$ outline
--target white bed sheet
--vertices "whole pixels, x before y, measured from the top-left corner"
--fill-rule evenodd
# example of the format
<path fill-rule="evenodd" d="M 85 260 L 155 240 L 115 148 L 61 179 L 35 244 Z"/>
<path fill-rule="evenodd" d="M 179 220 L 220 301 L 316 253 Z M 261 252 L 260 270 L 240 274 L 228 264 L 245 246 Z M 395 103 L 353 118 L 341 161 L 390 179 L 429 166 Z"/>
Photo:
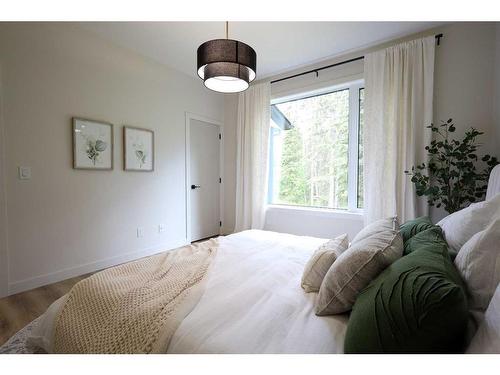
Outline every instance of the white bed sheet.
<path fill-rule="evenodd" d="M 205 292 L 196 306 L 182 322 L 173 337 L 168 348 L 168 353 L 342 353 L 348 317 L 344 315 L 319 317 L 313 314 L 317 293 L 305 293 L 299 284 L 305 264 L 313 252 L 327 239 L 290 235 L 264 231 L 250 230 L 219 238 L 220 247 L 208 273 Z M 64 296 L 51 306 L 34 329 L 28 341 L 49 351 L 52 346 L 53 324 L 58 305 L 64 302 Z"/>
<path fill-rule="evenodd" d="M 347 315 L 319 317 L 314 314 L 314 305 L 318 293 L 305 293 L 300 286 L 300 281 L 305 264 L 314 250 L 327 240 L 310 237 L 296 236 L 264 231 L 251 230 L 220 238 L 220 248 L 209 273 L 205 292 L 195 308 L 183 321 L 172 338 L 168 353 L 342 353 L 347 321 Z"/>

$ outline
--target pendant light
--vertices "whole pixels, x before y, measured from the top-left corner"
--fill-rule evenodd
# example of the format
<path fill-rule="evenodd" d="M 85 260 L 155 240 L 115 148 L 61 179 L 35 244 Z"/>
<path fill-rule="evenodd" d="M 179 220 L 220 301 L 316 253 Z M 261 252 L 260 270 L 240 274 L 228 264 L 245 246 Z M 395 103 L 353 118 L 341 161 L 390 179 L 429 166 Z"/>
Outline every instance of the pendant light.
<path fill-rule="evenodd" d="M 198 47 L 197 54 L 197 72 L 199 77 L 203 80 L 206 87 L 211 90 L 224 93 L 232 93 L 244 91 L 249 87 L 249 83 L 253 81 L 256 76 L 256 53 L 253 48 L 246 44 L 236 40 L 232 40 L 228 38 L 228 22 L 226 22 L 226 39 L 216 39 L 205 42 Z"/>

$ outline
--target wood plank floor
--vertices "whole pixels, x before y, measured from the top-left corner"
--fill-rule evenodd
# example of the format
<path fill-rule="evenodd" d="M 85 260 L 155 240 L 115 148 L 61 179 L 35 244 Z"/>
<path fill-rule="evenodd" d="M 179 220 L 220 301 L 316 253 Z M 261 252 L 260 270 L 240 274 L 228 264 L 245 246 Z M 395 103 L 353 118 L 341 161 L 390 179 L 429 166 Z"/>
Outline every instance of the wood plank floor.
<path fill-rule="evenodd" d="M 45 312 L 46 309 L 56 300 L 65 294 L 79 281 L 91 275 L 91 274 L 80 276 L 44 286 L 31 290 L 6 297 L 0 299 L 0 346 L 4 343 L 19 330 L 36 318 Z"/>

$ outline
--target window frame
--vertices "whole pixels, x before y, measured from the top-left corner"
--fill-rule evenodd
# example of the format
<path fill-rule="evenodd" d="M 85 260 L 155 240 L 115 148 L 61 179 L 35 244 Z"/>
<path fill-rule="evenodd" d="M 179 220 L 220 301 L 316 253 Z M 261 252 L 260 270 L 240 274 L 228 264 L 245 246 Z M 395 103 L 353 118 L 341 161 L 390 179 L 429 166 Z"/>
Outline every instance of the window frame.
<path fill-rule="evenodd" d="M 363 208 L 358 208 L 358 179 L 359 175 L 358 166 L 359 147 L 358 146 L 359 139 L 360 95 L 360 90 L 364 88 L 364 79 L 360 79 L 351 81 L 310 91 L 304 91 L 291 95 L 286 95 L 272 99 L 270 105 L 305 99 L 348 89 L 349 91 L 349 109 L 348 132 L 348 167 L 347 186 L 348 196 L 346 209 L 314 206 L 310 206 L 276 203 L 272 203 L 273 194 L 272 175 L 274 167 L 270 164 L 273 157 L 272 148 L 272 139 L 270 133 L 268 160 L 269 168 L 269 172 L 267 188 L 267 202 L 270 207 L 285 207 L 291 209 L 334 212 L 339 213 L 363 213 Z"/>

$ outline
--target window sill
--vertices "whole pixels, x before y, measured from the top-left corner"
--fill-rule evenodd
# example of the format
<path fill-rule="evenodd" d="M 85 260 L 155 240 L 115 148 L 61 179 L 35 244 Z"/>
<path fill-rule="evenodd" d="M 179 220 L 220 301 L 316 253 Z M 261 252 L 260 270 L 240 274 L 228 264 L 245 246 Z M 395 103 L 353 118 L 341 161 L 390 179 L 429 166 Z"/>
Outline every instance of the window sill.
<path fill-rule="evenodd" d="M 333 218 L 339 218 L 351 220 L 363 220 L 363 210 L 352 211 L 335 209 L 322 208 L 308 207 L 285 205 L 269 204 L 267 207 L 267 211 L 273 211 L 290 212 L 299 213 L 311 216 L 321 216 Z"/>

